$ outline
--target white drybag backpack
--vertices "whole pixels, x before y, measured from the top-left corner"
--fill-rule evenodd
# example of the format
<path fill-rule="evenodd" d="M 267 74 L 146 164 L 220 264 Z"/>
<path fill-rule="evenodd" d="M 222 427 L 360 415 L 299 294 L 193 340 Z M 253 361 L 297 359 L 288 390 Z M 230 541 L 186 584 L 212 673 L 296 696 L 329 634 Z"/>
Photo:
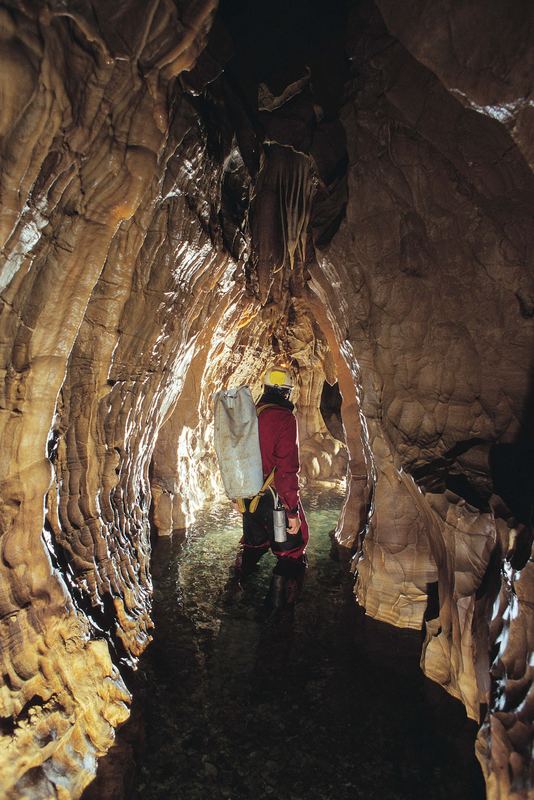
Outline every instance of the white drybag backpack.
<path fill-rule="evenodd" d="M 259 441 L 257 411 L 249 387 L 244 386 L 220 391 L 214 394 L 214 443 L 225 491 L 230 499 L 244 498 L 252 498 L 260 492 L 264 482 Z"/>

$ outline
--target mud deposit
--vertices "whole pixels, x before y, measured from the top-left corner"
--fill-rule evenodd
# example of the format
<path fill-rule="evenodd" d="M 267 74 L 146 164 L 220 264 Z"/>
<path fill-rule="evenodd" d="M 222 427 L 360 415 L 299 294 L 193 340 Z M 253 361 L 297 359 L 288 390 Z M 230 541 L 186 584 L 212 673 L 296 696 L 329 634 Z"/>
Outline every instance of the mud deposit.
<path fill-rule="evenodd" d="M 477 800 L 484 797 L 482 776 L 473 754 L 475 726 L 467 720 L 461 706 L 423 676 L 419 669 L 420 634 L 396 629 L 367 619 L 354 603 L 347 566 L 331 560 L 329 532 L 335 525 L 342 501 L 341 493 L 332 492 L 305 498 L 311 531 L 307 580 L 293 618 L 274 625 L 258 622 L 256 616 L 268 587 L 274 558 L 268 554 L 236 603 L 228 608 L 221 597 L 239 539 L 239 520 L 227 506 L 204 513 L 181 544 L 178 539 L 158 542 L 153 559 L 155 591 L 155 640 L 146 653 L 137 680 L 137 717 L 142 716 L 143 746 L 136 746 L 139 766 L 128 796 L 149 799 L 208 800 L 212 798 L 300 800 Z"/>

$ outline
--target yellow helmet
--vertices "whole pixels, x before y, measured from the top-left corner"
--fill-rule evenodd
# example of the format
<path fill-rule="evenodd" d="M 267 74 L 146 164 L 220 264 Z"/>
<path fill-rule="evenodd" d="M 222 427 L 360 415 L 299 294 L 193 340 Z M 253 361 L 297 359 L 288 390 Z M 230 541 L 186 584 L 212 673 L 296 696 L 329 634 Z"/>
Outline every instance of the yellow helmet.
<path fill-rule="evenodd" d="M 265 386 L 274 387 L 282 389 L 293 389 L 293 381 L 291 375 L 285 366 L 273 366 L 264 372 L 263 382 Z"/>

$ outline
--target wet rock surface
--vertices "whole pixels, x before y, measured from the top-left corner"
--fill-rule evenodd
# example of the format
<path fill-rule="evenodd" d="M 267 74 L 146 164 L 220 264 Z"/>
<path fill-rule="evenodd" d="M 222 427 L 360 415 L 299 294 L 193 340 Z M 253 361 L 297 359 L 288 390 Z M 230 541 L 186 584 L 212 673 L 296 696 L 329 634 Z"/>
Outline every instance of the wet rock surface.
<path fill-rule="evenodd" d="M 231 607 L 222 602 L 221 595 L 239 538 L 239 526 L 225 507 L 201 515 L 183 545 L 177 537 L 159 543 L 154 554 L 155 638 L 142 661 L 133 713 L 143 717 L 144 746 L 137 745 L 138 773 L 128 796 L 143 798 L 234 798 L 278 798 L 282 800 L 372 798 L 388 800 L 433 799 L 477 800 L 484 797 L 482 776 L 472 753 L 475 725 L 467 721 L 462 707 L 424 677 L 417 666 L 422 637 L 413 631 L 399 631 L 364 617 L 351 600 L 351 582 L 344 565 L 329 558 L 330 536 L 342 503 L 342 494 L 325 493 L 305 498 L 312 534 L 309 549 L 309 568 L 303 593 L 294 615 L 273 624 L 255 619 L 268 585 L 274 558 L 266 555 L 242 594 Z"/>
<path fill-rule="evenodd" d="M 80 795 L 129 711 L 130 696 L 123 679 L 151 639 L 150 528 L 167 535 L 219 491 L 211 445 L 211 393 L 230 381 L 258 386 L 261 369 L 274 359 L 288 360 L 298 377 L 296 396 L 307 480 L 334 478 L 348 461 L 348 498 L 335 536 L 340 553 L 358 553 L 357 598 L 375 618 L 418 631 L 426 608 L 428 587 L 436 601 L 427 620 L 423 659 L 426 672 L 462 701 L 472 719 L 484 719 L 477 747 L 491 797 L 526 797 L 532 790 L 532 603 L 534 271 L 532 144 L 532 3 L 525 2 L 408 3 L 237 0 L 145 3 L 135 0 L 40 4 L 5 0 L 0 11 L 1 92 L 0 437 L 0 693 L 2 790 L 10 797 Z M 344 448 L 329 434 L 318 409 L 324 381 L 341 387 Z"/>

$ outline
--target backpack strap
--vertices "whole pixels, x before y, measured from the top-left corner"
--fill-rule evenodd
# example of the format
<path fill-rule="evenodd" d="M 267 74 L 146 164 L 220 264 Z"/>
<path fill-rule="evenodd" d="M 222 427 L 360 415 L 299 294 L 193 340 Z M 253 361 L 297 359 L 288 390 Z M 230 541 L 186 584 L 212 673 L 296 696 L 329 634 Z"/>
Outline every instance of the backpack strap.
<path fill-rule="evenodd" d="M 258 416 L 265 410 L 269 408 L 280 408 L 282 407 L 275 403 L 267 403 L 257 407 L 256 411 Z"/>
<path fill-rule="evenodd" d="M 267 492 L 274 481 L 275 471 L 276 468 L 274 468 L 265 480 L 263 485 L 259 492 L 251 501 L 249 507 L 249 512 L 253 514 L 256 510 L 260 501 L 261 497 Z"/>
<path fill-rule="evenodd" d="M 253 497 L 249 506 L 249 513 L 253 513 L 257 510 L 260 500 L 270 488 L 274 481 L 276 467 L 274 467 L 270 474 L 266 478 L 258 494 Z M 266 403 L 256 409 L 258 417 L 264 410 L 270 408 L 281 408 L 277 403 Z M 242 498 L 237 498 L 236 502 L 240 512 L 244 513 L 246 509 L 244 499 Z"/>

